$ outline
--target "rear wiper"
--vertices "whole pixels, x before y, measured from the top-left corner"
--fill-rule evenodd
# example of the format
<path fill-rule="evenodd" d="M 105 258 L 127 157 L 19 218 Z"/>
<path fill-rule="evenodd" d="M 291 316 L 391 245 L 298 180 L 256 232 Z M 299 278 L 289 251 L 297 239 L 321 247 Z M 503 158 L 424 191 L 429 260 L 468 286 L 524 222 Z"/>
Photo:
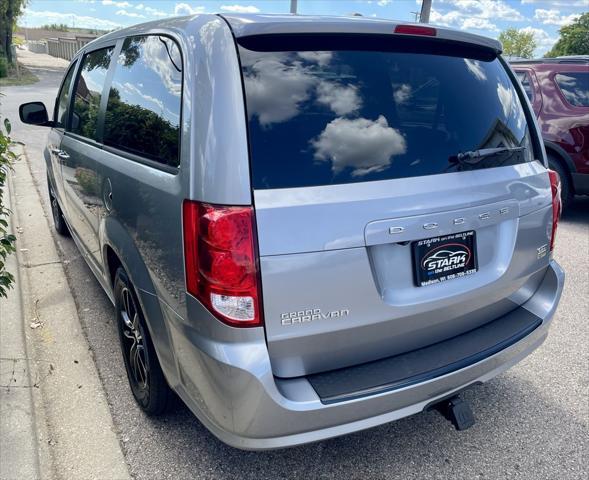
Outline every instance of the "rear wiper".
<path fill-rule="evenodd" d="M 479 162 L 483 158 L 507 152 L 512 153 L 519 151 L 525 150 L 526 147 L 518 146 L 520 147 L 503 147 L 480 149 L 472 151 L 468 151 L 459 153 L 455 156 L 450 157 L 449 161 L 453 163 L 468 164 L 475 164 Z"/>

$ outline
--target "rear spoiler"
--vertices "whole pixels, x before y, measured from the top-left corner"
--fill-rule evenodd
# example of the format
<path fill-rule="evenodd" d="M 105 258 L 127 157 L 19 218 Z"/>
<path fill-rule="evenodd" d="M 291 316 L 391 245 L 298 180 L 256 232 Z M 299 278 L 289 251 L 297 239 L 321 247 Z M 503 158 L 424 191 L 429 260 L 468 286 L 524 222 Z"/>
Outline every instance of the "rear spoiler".
<path fill-rule="evenodd" d="M 327 34 L 362 35 L 385 35 L 393 37 L 401 37 L 422 38 L 426 36 L 430 38 L 454 43 L 465 44 L 494 51 L 496 55 L 502 53 L 502 44 L 497 40 L 482 36 L 438 26 L 410 23 L 402 23 L 393 21 L 360 17 L 330 17 L 291 15 L 227 15 L 223 14 L 222 17 L 228 22 L 238 42 L 243 37 L 266 35 Z M 419 33 L 425 29 L 434 29 L 435 34 Z"/>

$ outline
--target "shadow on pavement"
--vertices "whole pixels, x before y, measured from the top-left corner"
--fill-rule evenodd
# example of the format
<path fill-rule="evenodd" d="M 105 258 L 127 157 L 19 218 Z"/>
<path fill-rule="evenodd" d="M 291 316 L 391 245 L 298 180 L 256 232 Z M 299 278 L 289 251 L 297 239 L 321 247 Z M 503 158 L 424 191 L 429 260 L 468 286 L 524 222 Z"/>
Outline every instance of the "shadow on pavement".
<path fill-rule="evenodd" d="M 564 212 L 563 211 L 562 220 L 563 222 L 574 223 L 589 223 L 589 196 L 576 196 L 571 206 Z"/>

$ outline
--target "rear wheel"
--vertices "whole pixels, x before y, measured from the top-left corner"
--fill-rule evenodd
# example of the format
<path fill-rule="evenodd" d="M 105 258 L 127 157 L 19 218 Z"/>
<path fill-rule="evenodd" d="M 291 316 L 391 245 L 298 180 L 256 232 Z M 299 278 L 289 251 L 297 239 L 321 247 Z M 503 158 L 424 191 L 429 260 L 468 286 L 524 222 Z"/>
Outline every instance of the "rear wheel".
<path fill-rule="evenodd" d="M 124 270 L 120 268 L 116 271 L 114 289 L 117 323 L 121 348 L 129 382 L 134 398 L 145 413 L 149 415 L 158 415 L 163 413 L 167 408 L 171 392 L 165 379 L 151 339 L 133 286 Z"/>
<path fill-rule="evenodd" d="M 555 170 L 558 174 L 560 178 L 561 184 L 561 194 L 562 206 L 563 210 L 569 207 L 573 200 L 574 196 L 570 179 L 568 173 L 559 160 L 554 157 L 553 155 L 549 154 L 548 157 L 548 161 L 550 169 Z"/>
<path fill-rule="evenodd" d="M 51 208 L 54 225 L 56 232 L 62 236 L 70 236 L 70 233 L 64 218 L 63 213 L 60 207 L 54 191 L 48 177 L 48 189 Z"/>

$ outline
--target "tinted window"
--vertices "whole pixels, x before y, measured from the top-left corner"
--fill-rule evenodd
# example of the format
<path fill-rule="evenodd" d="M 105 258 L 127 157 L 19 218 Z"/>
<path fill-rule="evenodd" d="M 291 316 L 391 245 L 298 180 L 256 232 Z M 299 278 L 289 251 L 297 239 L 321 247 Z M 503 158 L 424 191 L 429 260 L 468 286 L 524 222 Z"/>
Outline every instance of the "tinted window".
<path fill-rule="evenodd" d="M 554 77 L 557 83 L 566 99 L 571 105 L 581 107 L 589 107 L 589 73 L 578 72 L 576 73 L 570 73 L 558 74 Z"/>
<path fill-rule="evenodd" d="M 532 85 L 529 74 L 525 72 L 516 72 L 516 74 L 518 78 L 521 83 L 524 90 L 530 101 L 533 101 L 534 94 Z"/>
<path fill-rule="evenodd" d="M 168 38 L 156 36 L 140 36 L 126 39 L 119 57 L 110 92 L 105 120 L 104 143 L 167 165 L 179 166 L 179 152 L 181 95 L 182 81 L 181 59 L 177 45 Z"/>
<path fill-rule="evenodd" d="M 74 108 L 71 123 L 71 131 L 93 140 L 97 140 L 98 114 L 107 72 L 110 64 L 113 48 L 105 48 L 90 53 L 84 56 L 80 74 L 78 76 L 74 101 Z"/>
<path fill-rule="evenodd" d="M 55 116 L 56 127 L 64 128 L 66 123 L 66 118 L 69 101 L 69 92 L 75 68 L 76 62 L 70 68 L 66 75 L 61 88 L 60 92 L 58 96 L 57 105 L 56 118 Z"/>
<path fill-rule="evenodd" d="M 328 185 L 421 176 L 467 169 L 485 168 L 523 162 L 531 159 L 531 146 L 524 112 L 512 83 L 501 63 L 494 57 L 464 58 L 464 54 L 430 54 L 434 49 L 428 46 L 418 53 L 394 50 L 381 45 L 365 50 L 354 46 L 346 50 L 290 51 L 255 51 L 239 46 L 246 95 L 252 163 L 252 182 L 256 189 Z M 456 153 L 478 149 L 521 145 L 528 147 L 522 151 L 488 157 L 472 166 L 456 162 Z"/>

